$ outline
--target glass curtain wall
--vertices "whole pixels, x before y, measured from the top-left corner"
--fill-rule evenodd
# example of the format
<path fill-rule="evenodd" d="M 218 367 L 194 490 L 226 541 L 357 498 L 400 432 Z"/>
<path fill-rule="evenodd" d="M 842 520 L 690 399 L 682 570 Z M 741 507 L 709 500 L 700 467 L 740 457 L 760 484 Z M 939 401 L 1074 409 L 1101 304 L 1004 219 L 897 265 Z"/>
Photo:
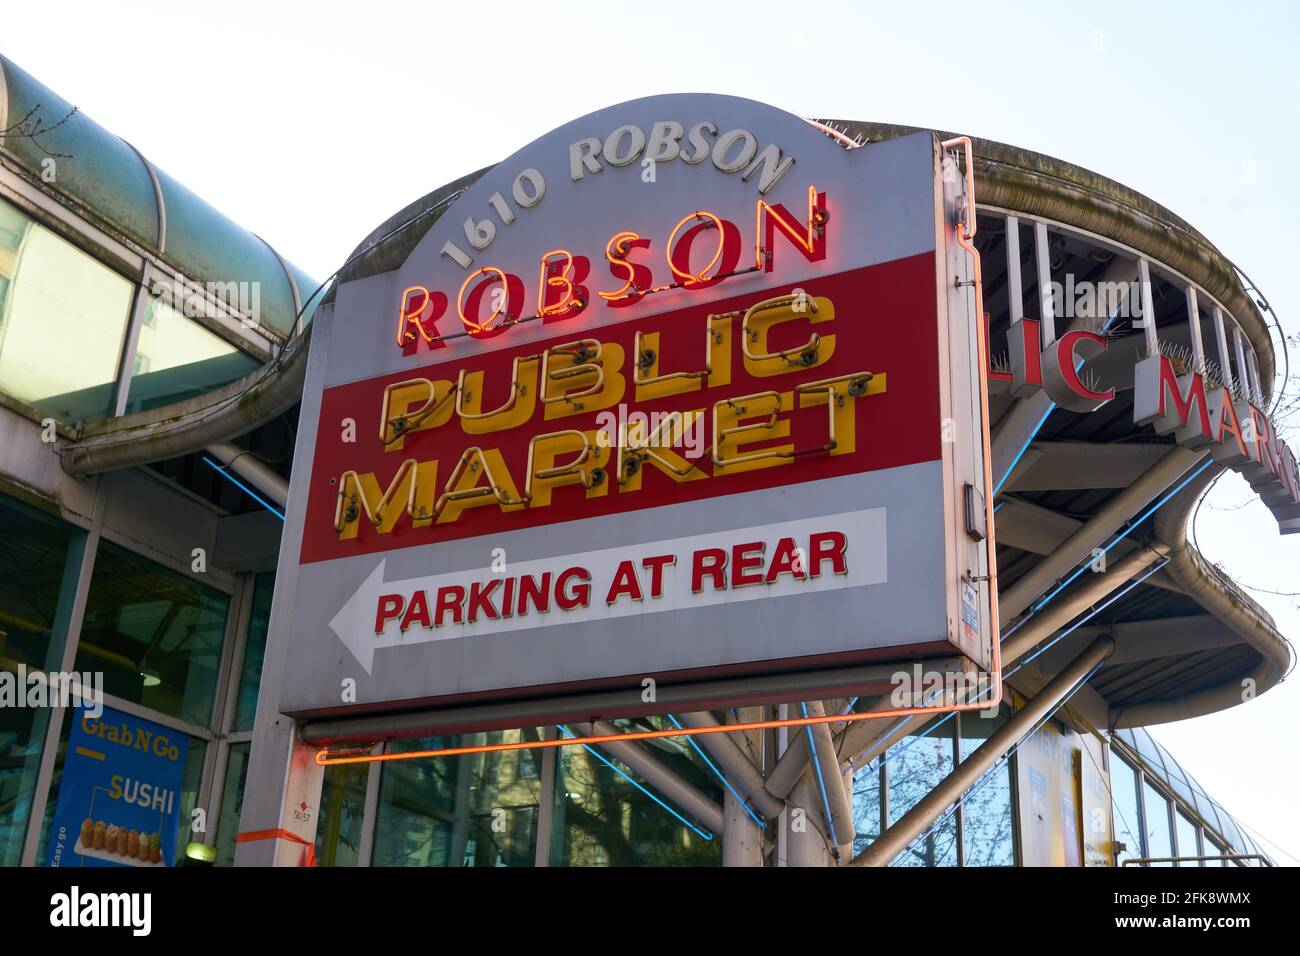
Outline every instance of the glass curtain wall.
<path fill-rule="evenodd" d="M 202 286 L 181 286 L 183 302 L 171 303 L 153 297 L 133 281 L 60 236 L 11 203 L 0 198 L 0 391 L 65 424 L 114 415 L 119 371 L 130 373 L 125 412 L 131 413 L 190 398 L 234 381 L 258 367 L 261 362 L 205 327 L 196 317 L 223 315 Z M 122 355 L 137 296 L 142 297 L 135 353 L 122 370 Z"/>
<path fill-rule="evenodd" d="M 28 678 L 32 672 L 59 668 L 67 633 L 68 617 L 85 543 L 84 532 L 10 500 L 0 497 L 0 680 L 5 681 L 0 687 L 0 866 L 18 865 L 35 792 L 40 761 L 50 713 L 48 706 L 32 707 L 25 691 L 32 685 Z"/>
<path fill-rule="evenodd" d="M 884 827 L 894 824 L 950 774 L 958 762 L 966 759 L 1009 718 L 1004 708 L 995 717 L 983 718 L 979 712 L 937 716 L 916 732 L 891 742 L 883 754 L 854 769 L 853 811 L 856 829 L 854 852 L 859 854 L 877 838 Z M 1017 858 L 1011 761 L 1003 760 L 965 795 L 960 805 L 939 820 L 892 861 L 892 866 L 1014 866 Z"/>
<path fill-rule="evenodd" d="M 1177 797 L 1157 786 L 1147 774 L 1112 745 L 1110 767 L 1112 802 L 1116 839 L 1125 846 L 1117 854 L 1117 866 L 1128 860 L 1220 856 L 1237 852 L 1209 825 Z M 1203 861 L 1180 859 L 1175 863 L 1159 863 L 1141 864 L 1152 866 L 1207 866 L 1246 865 L 1222 860 Z"/>

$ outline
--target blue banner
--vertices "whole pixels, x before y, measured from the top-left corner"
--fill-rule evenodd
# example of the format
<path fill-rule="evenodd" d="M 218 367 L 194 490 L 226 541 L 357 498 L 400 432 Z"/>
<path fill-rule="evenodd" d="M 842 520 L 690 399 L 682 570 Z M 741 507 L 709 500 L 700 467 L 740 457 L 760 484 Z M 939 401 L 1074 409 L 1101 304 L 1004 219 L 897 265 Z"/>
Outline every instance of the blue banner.
<path fill-rule="evenodd" d="M 73 710 L 73 722 L 51 831 L 48 866 L 121 866 L 154 867 L 174 865 L 188 735 L 105 707 L 97 719 L 81 708 Z"/>

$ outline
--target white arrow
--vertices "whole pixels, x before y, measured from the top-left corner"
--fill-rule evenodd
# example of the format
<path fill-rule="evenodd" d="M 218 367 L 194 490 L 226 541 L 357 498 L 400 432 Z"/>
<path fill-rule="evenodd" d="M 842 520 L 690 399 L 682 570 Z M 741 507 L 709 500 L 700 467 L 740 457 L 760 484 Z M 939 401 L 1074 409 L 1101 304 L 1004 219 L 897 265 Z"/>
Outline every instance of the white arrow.
<path fill-rule="evenodd" d="M 382 559 L 365 581 L 345 603 L 330 623 L 330 627 L 369 676 L 372 670 L 374 652 L 377 642 L 374 633 L 374 617 L 378 598 L 385 590 L 384 576 L 386 561 Z"/>
<path fill-rule="evenodd" d="M 330 622 L 330 627 L 367 673 L 371 675 L 376 648 L 401 646 L 582 622 L 878 584 L 886 582 L 886 511 L 880 507 L 771 524 L 553 557 L 510 565 L 505 573 L 494 573 L 485 568 L 472 568 L 398 581 L 384 581 L 385 561 L 380 561 Z M 810 533 L 833 531 L 843 532 L 848 543 L 847 573 L 783 574 L 757 586 L 692 589 L 691 572 L 694 551 L 749 546 L 760 570 L 776 555 L 781 539 L 798 545 L 806 559 Z M 607 604 L 606 596 L 622 562 L 630 562 L 643 596 L 638 600 L 625 594 Z M 652 576 L 642 560 L 653 555 L 674 555 L 676 563 L 662 568 L 661 597 L 652 597 Z M 525 612 L 520 599 L 524 577 L 541 586 L 550 610 L 541 611 L 534 601 Z M 455 613 L 438 622 L 438 596 L 441 588 L 453 588 L 461 595 Z M 560 608 L 560 592 L 586 585 L 590 596 L 569 609 Z M 380 598 L 386 594 L 400 600 L 395 611 L 384 615 L 379 631 L 375 630 Z M 409 610 L 415 592 L 422 592 L 429 619 L 427 624 Z M 560 579 L 566 569 L 577 567 L 586 572 L 561 588 Z M 465 598 L 479 589 L 486 596 L 490 611 Z M 509 586 L 511 609 L 503 607 Z"/>

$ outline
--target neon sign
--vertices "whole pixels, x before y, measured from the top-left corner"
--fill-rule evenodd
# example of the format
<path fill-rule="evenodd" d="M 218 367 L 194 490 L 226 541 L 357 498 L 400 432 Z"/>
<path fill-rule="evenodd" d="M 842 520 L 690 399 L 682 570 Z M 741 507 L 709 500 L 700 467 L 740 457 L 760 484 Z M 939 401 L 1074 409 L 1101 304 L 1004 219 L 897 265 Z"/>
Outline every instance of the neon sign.
<path fill-rule="evenodd" d="M 669 275 L 656 286 L 650 254 L 652 241 L 629 229 L 615 233 L 604 246 L 603 255 L 612 277 L 623 284 L 618 288 L 596 290 L 596 297 L 612 309 L 636 304 L 646 296 L 675 289 L 701 291 L 738 275 L 773 271 L 777 233 L 809 263 L 826 259 L 827 224 L 830 218 L 826 194 L 809 185 L 806 214 L 801 220 L 779 203 L 756 200 L 752 266 L 742 266 L 742 240 L 738 225 L 708 210 L 696 209 L 681 217 L 664 242 L 664 261 Z M 590 275 L 591 259 L 558 247 L 540 255 L 536 297 L 529 303 L 525 302 L 523 278 L 487 264 L 467 274 L 454 300 L 461 328 L 449 330 L 438 326 L 451 305 L 447 295 L 416 284 L 403 289 L 398 306 L 396 343 L 405 356 L 417 355 L 422 345 L 429 349 L 444 348 L 448 339 L 466 336 L 477 338 L 494 337 L 515 325 L 538 320 L 549 322 L 578 317 L 592 302 L 585 282 Z M 484 299 L 488 299 L 488 315 L 483 317 Z M 698 242 L 704 252 L 695 254 Z"/>

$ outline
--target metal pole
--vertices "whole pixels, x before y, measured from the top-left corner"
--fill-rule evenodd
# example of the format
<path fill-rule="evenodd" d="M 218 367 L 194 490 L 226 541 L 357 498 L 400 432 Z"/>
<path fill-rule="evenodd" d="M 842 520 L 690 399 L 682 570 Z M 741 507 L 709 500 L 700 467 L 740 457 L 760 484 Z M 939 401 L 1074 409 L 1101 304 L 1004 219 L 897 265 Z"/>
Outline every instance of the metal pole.
<path fill-rule="evenodd" d="M 221 442 L 208 445 L 205 450 L 215 457 L 269 498 L 283 509 L 288 497 L 288 482 L 248 451 L 230 442 Z"/>
<path fill-rule="evenodd" d="M 1072 590 L 1056 599 L 1003 640 L 1003 659 L 1005 664 L 1011 664 L 1027 653 L 1038 643 L 1054 634 L 1087 608 L 1121 587 L 1165 555 L 1167 549 L 1161 546 L 1142 548 L 1126 556 L 1104 573 L 1089 575 Z"/>
<path fill-rule="evenodd" d="M 762 867 L 764 832 L 755 826 L 744 806 L 729 790 L 724 790 L 722 843 L 724 867 Z"/>
<path fill-rule="evenodd" d="M 950 806 L 1034 727 L 1070 696 L 1074 689 L 1093 669 L 1114 651 L 1114 641 L 1103 636 L 1090 645 L 1050 681 L 1032 698 L 935 788 L 850 863 L 854 866 L 886 866 L 932 824 Z"/>
<path fill-rule="evenodd" d="M 767 791 L 762 774 L 741 748 L 731 734 L 706 734 L 695 739 L 712 756 L 728 779 L 762 816 L 769 820 L 776 818 L 784 807 L 784 802 Z M 717 720 L 708 712 L 683 713 L 680 718 L 683 724 L 690 727 L 717 726 Z"/>
<path fill-rule="evenodd" d="M 819 724 L 804 728 L 811 733 L 816 759 L 815 771 L 819 772 L 821 785 L 825 788 L 830 817 L 829 826 L 841 860 L 846 861 L 851 857 L 855 831 L 850 799 L 843 784 L 843 779 L 829 725 Z M 808 715 L 820 717 L 825 715 L 824 705 L 819 700 L 808 704 Z"/>
<path fill-rule="evenodd" d="M 1110 499 L 1102 508 L 1054 551 L 1012 584 L 1000 597 L 999 603 L 1003 620 L 1008 620 L 1021 612 L 1042 595 L 1060 578 L 1080 564 L 1099 545 L 1120 529 L 1123 524 L 1156 498 L 1208 453 L 1176 446 L 1130 485 Z"/>

